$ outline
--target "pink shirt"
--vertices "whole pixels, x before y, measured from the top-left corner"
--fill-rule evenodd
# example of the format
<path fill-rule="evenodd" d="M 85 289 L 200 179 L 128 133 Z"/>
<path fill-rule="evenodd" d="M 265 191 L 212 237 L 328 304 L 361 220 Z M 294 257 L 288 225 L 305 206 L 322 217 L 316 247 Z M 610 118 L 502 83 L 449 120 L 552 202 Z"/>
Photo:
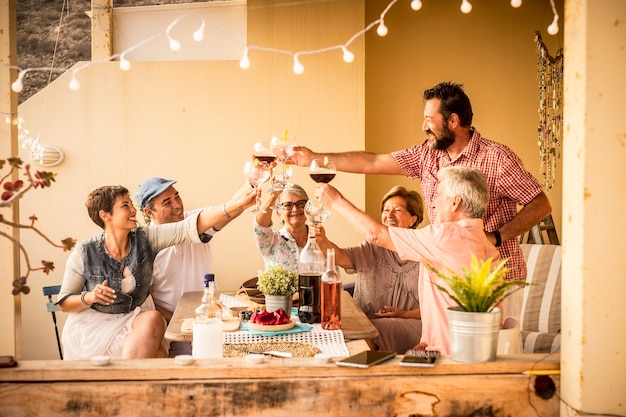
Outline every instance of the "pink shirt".
<path fill-rule="evenodd" d="M 409 229 L 393 227 L 389 228 L 391 238 L 401 258 L 407 260 L 420 261 L 425 260 L 438 269 L 445 267 L 449 268 L 458 274 L 462 274 L 462 267 L 469 266 L 472 253 L 480 260 L 491 258 L 495 261 L 501 259 L 498 250 L 485 236 L 482 219 L 468 219 L 459 221 L 430 225 L 420 229 Z M 438 289 L 433 283 L 445 286 L 443 280 L 429 270 L 424 265 L 420 263 L 419 298 L 422 320 L 422 335 L 420 343 L 428 344 L 428 350 L 437 350 L 445 354 L 450 354 L 450 347 L 448 331 L 447 308 L 456 305 L 446 294 Z"/>
<path fill-rule="evenodd" d="M 426 142 L 391 154 L 410 179 L 419 178 L 430 222 L 434 221 L 433 201 L 438 183 L 437 174 L 440 169 L 449 166 L 464 165 L 481 170 L 486 176 L 490 192 L 488 206 L 484 216 L 485 230 L 491 232 L 498 229 L 504 224 L 509 222 L 517 213 L 517 205 L 523 206 L 529 203 L 543 191 L 541 185 L 524 167 L 520 158 L 505 145 L 483 138 L 477 130 L 473 128 L 473 136 L 461 154 L 452 161 L 446 150 L 432 150 Z M 507 266 L 512 269 L 507 278 L 526 279 L 526 267 L 521 249 L 517 239 L 509 239 L 499 248 L 501 257 L 509 259 Z"/>

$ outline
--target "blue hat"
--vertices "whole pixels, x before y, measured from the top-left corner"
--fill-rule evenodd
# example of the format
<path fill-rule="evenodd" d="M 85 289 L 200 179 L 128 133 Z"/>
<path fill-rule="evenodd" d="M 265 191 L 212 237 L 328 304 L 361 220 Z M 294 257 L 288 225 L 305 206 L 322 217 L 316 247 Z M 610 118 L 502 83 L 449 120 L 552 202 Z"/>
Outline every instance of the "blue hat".
<path fill-rule="evenodd" d="M 163 178 L 154 177 L 146 180 L 141 184 L 135 193 L 135 201 L 138 206 L 143 210 L 148 203 L 154 198 L 162 193 L 166 190 L 171 186 L 176 183 L 176 181 L 163 179 Z"/>

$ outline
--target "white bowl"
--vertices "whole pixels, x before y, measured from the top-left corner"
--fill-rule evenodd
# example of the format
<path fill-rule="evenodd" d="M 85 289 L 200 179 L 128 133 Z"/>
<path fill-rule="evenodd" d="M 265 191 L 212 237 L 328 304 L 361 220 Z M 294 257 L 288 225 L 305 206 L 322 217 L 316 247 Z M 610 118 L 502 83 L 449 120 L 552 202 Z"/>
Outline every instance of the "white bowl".
<path fill-rule="evenodd" d="M 246 362 L 253 364 L 258 364 L 263 363 L 265 359 L 265 355 L 261 354 L 249 354 L 247 355 L 246 356 Z"/>
<path fill-rule="evenodd" d="M 177 355 L 175 358 L 175 363 L 176 365 L 185 366 L 193 364 L 195 360 L 192 355 Z"/>
<path fill-rule="evenodd" d="M 105 366 L 111 363 L 111 356 L 101 355 L 99 356 L 95 356 L 91 358 L 91 363 L 96 366 Z"/>

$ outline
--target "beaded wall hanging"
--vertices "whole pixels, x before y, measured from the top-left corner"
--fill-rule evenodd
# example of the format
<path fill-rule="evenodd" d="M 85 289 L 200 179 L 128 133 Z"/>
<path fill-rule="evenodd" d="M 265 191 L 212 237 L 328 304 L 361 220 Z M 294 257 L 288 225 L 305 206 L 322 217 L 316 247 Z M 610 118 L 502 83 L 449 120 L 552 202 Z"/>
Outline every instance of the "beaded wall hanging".
<path fill-rule="evenodd" d="M 540 158 L 540 171 L 543 176 L 546 192 L 550 191 L 555 184 L 557 162 L 560 158 L 560 151 L 562 139 L 563 113 L 563 49 L 559 48 L 555 57 L 551 56 L 537 31 L 535 39 L 538 59 L 538 67 L 539 106 L 538 143 Z"/>

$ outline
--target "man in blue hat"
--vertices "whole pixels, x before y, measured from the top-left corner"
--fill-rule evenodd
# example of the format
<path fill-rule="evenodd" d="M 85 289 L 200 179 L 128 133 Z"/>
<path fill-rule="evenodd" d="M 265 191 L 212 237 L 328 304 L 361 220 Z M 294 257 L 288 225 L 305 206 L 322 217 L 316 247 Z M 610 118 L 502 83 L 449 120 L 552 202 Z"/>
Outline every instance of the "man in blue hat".
<path fill-rule="evenodd" d="M 220 205 L 224 216 L 223 221 L 206 231 L 200 238 L 205 243 L 191 244 L 181 244 L 161 250 L 157 255 L 154 264 L 153 274 L 152 295 L 157 308 L 168 322 L 171 318 L 174 310 L 184 292 L 203 291 L 203 276 L 207 273 L 213 273 L 213 264 L 210 244 L 208 243 L 216 232 L 222 229 L 235 218 L 239 216 L 248 206 L 243 204 L 254 200 L 256 196 L 255 191 L 246 181 L 229 201 Z M 177 181 L 154 177 L 145 180 L 139 187 L 135 193 L 135 201 L 146 217 L 154 224 L 163 224 L 179 221 L 198 210 L 185 212 L 182 199 L 174 185 Z M 190 353 L 190 343 L 178 344 L 172 343 L 170 347 L 170 356 L 181 353 Z"/>

